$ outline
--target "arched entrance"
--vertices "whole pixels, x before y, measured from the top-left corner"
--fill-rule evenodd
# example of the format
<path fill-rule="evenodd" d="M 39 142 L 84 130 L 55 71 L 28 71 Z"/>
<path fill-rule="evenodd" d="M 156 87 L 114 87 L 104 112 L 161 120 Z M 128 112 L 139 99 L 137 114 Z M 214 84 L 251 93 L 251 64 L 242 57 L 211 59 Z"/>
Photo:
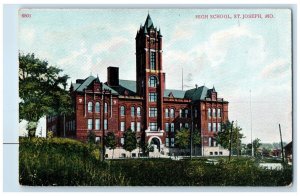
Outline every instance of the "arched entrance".
<path fill-rule="evenodd" d="M 148 141 L 148 142 L 152 147 L 153 145 L 154 151 L 156 151 L 160 152 L 160 148 L 161 142 L 160 138 L 155 137 L 151 137 Z"/>

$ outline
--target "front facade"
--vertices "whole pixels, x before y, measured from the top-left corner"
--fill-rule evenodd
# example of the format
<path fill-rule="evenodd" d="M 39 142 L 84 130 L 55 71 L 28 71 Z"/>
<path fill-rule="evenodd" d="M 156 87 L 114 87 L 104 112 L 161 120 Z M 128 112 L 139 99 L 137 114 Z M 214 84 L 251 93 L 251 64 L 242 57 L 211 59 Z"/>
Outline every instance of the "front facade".
<path fill-rule="evenodd" d="M 221 123 L 228 120 L 228 102 L 219 97 L 214 87 L 210 89 L 204 86 L 194 88 L 186 91 L 169 89 L 165 88 L 166 75 L 163 71 L 162 50 L 162 36 L 160 31 L 155 28 L 149 14 L 148 15 L 145 23 L 138 31 L 136 37 L 136 81 L 119 79 L 119 69 L 116 67 L 107 67 L 107 82 L 103 82 L 97 77 L 90 76 L 85 79 L 79 79 L 74 83 L 71 84 L 70 91 L 73 101 L 75 115 L 64 119 L 64 124 L 61 117 L 47 117 L 47 129 L 52 131 L 59 136 L 71 137 L 85 142 L 90 131 L 94 131 L 96 135 L 96 140 L 101 142 L 104 136 L 109 132 L 113 132 L 118 140 L 118 147 L 114 153 L 114 157 L 137 156 L 141 155 L 140 149 L 133 150 L 131 155 L 122 148 L 124 141 L 123 133 L 129 128 L 135 132 L 138 140 L 142 140 L 154 146 L 154 151 L 149 155 L 164 157 L 178 153 L 175 143 L 175 133 L 183 127 L 191 130 L 200 132 L 201 138 L 201 147 L 197 149 L 196 155 L 212 156 L 227 155 L 228 151 L 217 145 L 214 139 L 214 135 L 221 130 Z M 110 150 L 106 150 L 107 156 L 111 157 L 112 155 Z"/>

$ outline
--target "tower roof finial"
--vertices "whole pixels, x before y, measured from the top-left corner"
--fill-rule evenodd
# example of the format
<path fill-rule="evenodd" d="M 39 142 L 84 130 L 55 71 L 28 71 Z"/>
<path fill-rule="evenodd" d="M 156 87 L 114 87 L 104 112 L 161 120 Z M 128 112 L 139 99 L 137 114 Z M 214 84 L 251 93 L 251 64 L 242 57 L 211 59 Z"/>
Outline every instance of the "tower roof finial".
<path fill-rule="evenodd" d="M 148 14 L 144 25 L 145 28 L 149 28 L 154 27 L 152 20 L 150 16 L 149 12 L 148 10 Z"/>

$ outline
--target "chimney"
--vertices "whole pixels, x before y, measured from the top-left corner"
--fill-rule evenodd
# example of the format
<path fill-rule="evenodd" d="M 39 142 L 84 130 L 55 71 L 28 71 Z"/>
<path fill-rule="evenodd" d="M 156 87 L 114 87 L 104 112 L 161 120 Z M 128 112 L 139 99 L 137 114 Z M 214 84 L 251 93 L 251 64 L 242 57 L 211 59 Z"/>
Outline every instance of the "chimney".
<path fill-rule="evenodd" d="M 198 85 L 196 83 L 195 86 L 196 90 L 198 87 Z"/>
<path fill-rule="evenodd" d="M 110 86 L 119 86 L 119 68 L 117 67 L 108 67 L 107 70 L 107 84 Z"/>

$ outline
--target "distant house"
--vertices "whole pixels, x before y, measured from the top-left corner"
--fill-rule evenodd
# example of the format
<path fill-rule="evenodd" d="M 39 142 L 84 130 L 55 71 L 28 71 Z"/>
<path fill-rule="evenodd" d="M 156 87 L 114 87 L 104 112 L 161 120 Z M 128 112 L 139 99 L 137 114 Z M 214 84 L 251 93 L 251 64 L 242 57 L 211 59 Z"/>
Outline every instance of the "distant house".
<path fill-rule="evenodd" d="M 284 145 L 285 159 L 289 162 L 287 163 L 292 163 L 292 152 L 293 146 L 292 141 L 289 143 L 285 146 Z"/>
<path fill-rule="evenodd" d="M 281 149 L 273 149 L 272 154 L 272 156 L 277 157 L 281 157 Z"/>

